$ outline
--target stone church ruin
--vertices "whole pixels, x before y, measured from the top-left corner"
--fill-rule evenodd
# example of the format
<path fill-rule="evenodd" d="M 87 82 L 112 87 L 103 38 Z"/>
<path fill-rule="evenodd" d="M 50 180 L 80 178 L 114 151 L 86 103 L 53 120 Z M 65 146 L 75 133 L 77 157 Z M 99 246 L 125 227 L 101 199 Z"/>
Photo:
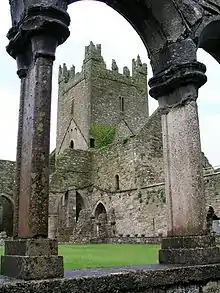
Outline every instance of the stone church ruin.
<path fill-rule="evenodd" d="M 101 47 L 91 44 L 86 50 L 86 57 L 94 56 L 90 61 L 97 64 L 89 71 L 85 69 L 89 62 L 84 62 L 82 74 L 74 74 L 74 67 L 69 70 L 64 66 L 60 69 L 59 118 L 55 170 L 50 163 L 49 147 L 52 71 L 57 46 L 65 42 L 69 35 L 70 18 L 67 12 L 68 5 L 77 1 L 55 0 L 10 0 L 12 27 L 8 33 L 9 44 L 6 51 L 17 61 L 17 73 L 21 81 L 19 121 L 15 175 L 15 188 L 13 196 L 13 238 L 5 242 L 5 252 L 1 259 L 0 292 L 64 292 L 161 292 L 218 293 L 220 289 L 220 251 L 215 242 L 215 236 L 207 232 L 206 225 L 207 205 L 212 204 L 217 212 L 218 176 L 211 166 L 209 173 L 202 167 L 208 163 L 201 151 L 197 105 L 198 89 L 207 82 L 205 65 L 197 61 L 197 50 L 201 47 L 219 62 L 220 12 L 220 0 L 184 0 L 102 1 L 120 13 L 133 27 L 141 38 L 148 52 L 154 76 L 149 81 L 149 94 L 159 102 L 159 110 L 147 119 L 146 89 L 141 91 L 133 74 L 126 67 L 123 74 L 119 76 L 116 61 L 112 62 L 112 70 L 106 71 L 101 55 Z M 95 270 L 64 271 L 62 256 L 58 256 L 58 243 L 55 236 L 60 237 L 59 224 L 71 232 L 74 224 L 80 236 L 89 228 L 84 225 L 86 219 L 91 226 L 90 232 L 102 239 L 111 234 L 124 233 L 125 226 L 132 233 L 142 233 L 143 229 L 156 234 L 160 228 L 166 230 L 159 253 L 159 264 L 154 266 L 127 267 Z M 146 77 L 146 68 L 138 58 L 132 65 L 136 73 Z M 85 102 L 80 107 L 86 113 L 78 118 L 76 110 L 80 103 L 77 92 Z M 157 218 L 166 212 L 167 220 L 166 227 L 162 227 Z M 117 93 L 114 87 L 110 90 L 106 85 L 118 82 Z M 106 138 L 95 136 L 101 128 Z M 131 89 L 125 94 L 121 81 Z M 68 115 L 62 118 L 64 108 L 69 110 Z M 99 73 L 106 74 L 100 84 Z M 132 222 L 136 220 L 138 224 L 135 230 Z M 117 102 L 111 102 L 115 93 Z M 125 212 L 130 218 L 124 221 Z M 137 109 L 133 106 L 135 95 Z M 103 98 L 98 105 L 97 98 Z M 150 215 L 153 206 L 155 214 Z M 108 107 L 113 115 L 108 115 Z"/>
<path fill-rule="evenodd" d="M 85 55 L 81 72 L 76 73 L 73 65 L 68 71 L 65 63 L 59 70 L 59 86 L 57 132 L 56 150 L 50 155 L 50 189 L 49 212 L 49 237 L 57 239 L 61 242 L 122 242 L 141 242 L 145 237 L 152 241 L 154 237 L 165 236 L 167 229 L 166 211 L 167 205 L 165 194 L 161 118 L 160 110 L 156 110 L 150 117 L 148 109 L 147 65 L 142 63 L 139 56 L 132 60 L 132 72 L 130 73 L 128 67 L 124 67 L 122 75 L 114 59 L 111 69 L 107 69 L 101 53 L 101 45 L 95 45 L 91 42 L 85 49 Z M 220 196 L 220 173 L 212 167 L 202 152 L 202 159 L 207 209 L 210 204 L 215 208 L 217 214 L 220 214 L 219 200 Z M 13 181 L 13 174 L 6 166 L 2 180 L 2 184 Z M 2 189 L 2 193 L 12 196 L 13 190 Z M 12 220 L 9 216 L 8 226 Z"/>

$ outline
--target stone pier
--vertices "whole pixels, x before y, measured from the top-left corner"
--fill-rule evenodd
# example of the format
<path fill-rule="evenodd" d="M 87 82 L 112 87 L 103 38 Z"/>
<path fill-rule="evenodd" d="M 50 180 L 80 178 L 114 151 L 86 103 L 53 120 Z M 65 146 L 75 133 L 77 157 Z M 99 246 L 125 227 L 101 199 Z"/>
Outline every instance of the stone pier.
<path fill-rule="evenodd" d="M 48 238 L 48 215 L 49 193 L 49 160 L 51 95 L 53 62 L 55 58 L 56 47 L 65 41 L 69 35 L 68 27 L 70 20 L 66 12 L 67 4 L 63 1 L 50 1 L 51 6 L 46 6 L 44 0 L 38 1 L 38 5 L 32 5 L 32 1 L 28 2 L 20 1 L 11 1 L 11 9 L 13 28 L 8 32 L 9 44 L 6 51 L 17 61 L 18 69 L 17 73 L 21 80 L 20 108 L 18 133 L 17 156 L 15 199 L 13 240 L 5 242 L 5 255 L 1 257 L 1 274 L 8 276 L 27 280 L 63 277 L 64 272 L 63 265 L 63 258 L 58 256 L 58 245 L 56 241 Z"/>
<path fill-rule="evenodd" d="M 197 264 L 216 263 L 220 263 L 220 252 L 215 243 L 215 237 L 208 235 L 205 229 L 206 223 L 206 211 L 203 180 L 203 171 L 202 167 L 200 135 L 197 104 L 198 90 L 206 81 L 205 73 L 206 69 L 205 65 L 195 61 L 190 63 L 179 64 L 168 70 L 154 77 L 149 83 L 151 86 L 151 95 L 159 101 L 162 117 L 163 148 L 164 156 L 165 184 L 167 203 L 168 225 L 167 238 L 162 240 L 162 248 L 159 253 L 159 263 Z"/>

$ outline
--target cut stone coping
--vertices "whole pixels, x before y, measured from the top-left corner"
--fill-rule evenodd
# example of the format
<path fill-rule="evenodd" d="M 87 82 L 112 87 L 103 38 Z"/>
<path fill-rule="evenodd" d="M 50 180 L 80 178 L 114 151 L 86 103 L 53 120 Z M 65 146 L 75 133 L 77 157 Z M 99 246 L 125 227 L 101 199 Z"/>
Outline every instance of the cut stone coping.
<path fill-rule="evenodd" d="M 197 283 L 201 282 L 204 283 L 212 280 L 220 280 L 220 264 L 215 264 L 211 265 L 186 266 L 174 265 L 146 265 L 130 266 L 106 268 L 83 269 L 71 270 L 65 270 L 65 278 L 56 279 L 33 281 L 26 281 L 18 280 L 2 276 L 0 276 L 0 292 L 7 293 L 30 293 L 34 292 L 41 293 L 49 292 L 58 293 L 87 292 L 103 293 L 112 292 L 138 292 L 142 292 L 143 289 L 162 286 L 171 286 L 175 284 Z"/>

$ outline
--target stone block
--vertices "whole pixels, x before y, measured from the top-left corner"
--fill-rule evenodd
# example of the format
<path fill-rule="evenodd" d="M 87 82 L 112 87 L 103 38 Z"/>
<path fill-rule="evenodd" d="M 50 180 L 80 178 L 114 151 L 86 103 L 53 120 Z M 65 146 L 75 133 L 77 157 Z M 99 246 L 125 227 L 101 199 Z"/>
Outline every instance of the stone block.
<path fill-rule="evenodd" d="M 58 255 L 58 244 L 56 240 L 52 239 L 45 239 L 41 238 L 43 239 L 24 239 L 6 240 L 5 243 L 5 255 L 10 255 L 29 256 L 43 256 Z"/>
<path fill-rule="evenodd" d="M 209 264 L 213 264 L 220 263 L 220 249 L 217 247 L 208 247 L 200 248 L 202 247 L 199 247 L 195 248 L 183 248 L 161 249 L 159 252 L 159 262 L 162 264 L 177 264 L 190 265 Z"/>
<path fill-rule="evenodd" d="M 64 273 L 63 264 L 63 257 L 59 256 L 27 256 L 9 255 L 1 256 L 1 274 L 5 276 L 17 278 L 17 279 L 30 280 L 46 279 L 63 277 Z"/>
<path fill-rule="evenodd" d="M 7 240 L 5 243 L 5 255 L 1 257 L 1 274 L 5 276 L 13 277 L 18 279 L 29 280 L 45 279 L 63 277 L 64 273 L 63 262 L 63 257 L 58 256 L 58 245 L 56 240 L 48 239 L 15 239 L 13 240 Z"/>
<path fill-rule="evenodd" d="M 203 235 L 199 236 L 190 236 L 172 237 L 162 238 L 161 248 L 164 249 L 169 249 L 188 248 L 198 248 L 211 247 L 215 247 L 216 245 L 215 241 L 215 237 L 211 235 Z"/>

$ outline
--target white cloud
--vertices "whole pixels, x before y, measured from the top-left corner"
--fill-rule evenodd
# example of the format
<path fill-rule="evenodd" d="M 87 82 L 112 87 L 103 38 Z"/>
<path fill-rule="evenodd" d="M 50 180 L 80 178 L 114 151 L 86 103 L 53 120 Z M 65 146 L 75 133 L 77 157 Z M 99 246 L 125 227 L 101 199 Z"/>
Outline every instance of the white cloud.
<path fill-rule="evenodd" d="M 116 59 L 121 71 L 123 66 L 128 65 L 131 69 L 131 60 L 139 54 L 143 61 L 147 61 L 149 69 L 149 77 L 153 76 L 147 56 L 146 50 L 140 38 L 128 22 L 123 19 L 117 12 L 103 4 L 93 1 L 80 1 L 69 6 L 69 12 L 72 19 L 70 29 L 72 34 L 65 44 L 58 48 L 57 53 L 57 58 L 54 68 L 52 114 L 51 149 L 55 148 L 56 122 L 57 86 L 57 70 L 59 64 L 66 62 L 68 66 L 75 65 L 77 70 L 80 71 L 84 55 L 84 48 L 91 40 L 95 43 L 101 43 L 103 55 L 108 67 L 110 67 L 111 59 Z M 0 135 L 3 142 L 0 147 L 0 158 L 9 159 L 15 159 L 16 147 L 17 123 L 17 114 L 19 94 L 19 82 L 16 76 L 16 65 L 14 60 L 7 55 L 4 48 L 7 44 L 7 40 L 5 36 L 7 32 L 7 27 L 10 28 L 10 17 L 8 1 L 2 1 L 1 5 L 0 16 L 1 20 L 4 25 L 0 27 L 0 63 L 4 70 L 0 70 Z M 218 125 L 220 125 L 220 104 L 218 84 L 219 80 L 219 66 L 215 60 L 201 49 L 198 54 L 199 60 L 207 65 L 207 73 L 209 81 L 200 91 L 199 96 L 199 114 L 200 118 L 202 147 L 212 164 L 216 165 L 220 165 L 220 159 L 219 152 L 220 140 L 218 132 Z M 151 113 L 157 106 L 157 102 L 150 98 Z"/>

